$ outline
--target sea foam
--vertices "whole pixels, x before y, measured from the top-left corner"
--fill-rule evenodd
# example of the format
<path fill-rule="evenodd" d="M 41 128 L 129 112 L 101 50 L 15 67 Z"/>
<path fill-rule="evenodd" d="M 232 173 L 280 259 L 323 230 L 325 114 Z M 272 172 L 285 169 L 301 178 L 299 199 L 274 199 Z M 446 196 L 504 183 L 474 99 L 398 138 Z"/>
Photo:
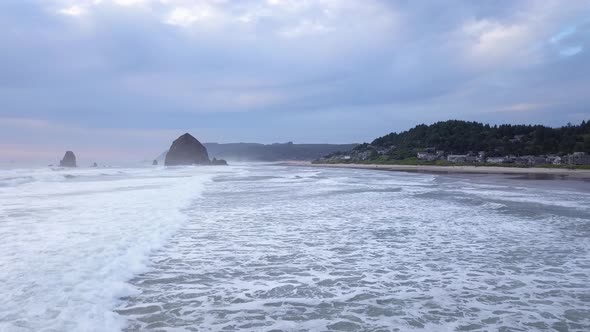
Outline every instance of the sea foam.
<path fill-rule="evenodd" d="M 292 168 L 283 166 L 239 165 L 230 167 L 12 171 L 0 174 L 0 179 L 23 177 L 27 180 L 0 187 L 0 296 L 0 331 L 234 331 L 417 331 L 564 330 L 580 332 L 590 331 L 590 213 L 588 184 L 567 181 L 527 182 L 496 176 L 450 176 L 346 169 Z"/>
<path fill-rule="evenodd" d="M 2 237 L 0 244 L 0 292 L 3 296 L 0 306 L 0 331 L 117 331 L 124 327 L 124 320 L 112 310 L 120 297 L 134 294 L 136 289 L 125 282 L 136 274 L 145 270 L 149 263 L 148 257 L 152 251 L 163 246 L 165 242 L 187 219 L 182 210 L 197 200 L 204 186 L 211 178 L 215 170 L 203 168 L 180 168 L 176 169 L 155 168 L 143 169 L 13 170 L 0 172 L 0 233 Z"/>
<path fill-rule="evenodd" d="M 588 192 L 566 189 L 567 182 L 557 181 L 542 186 L 534 181 L 515 191 L 514 180 L 500 177 L 455 177 L 408 173 L 342 169 L 270 167 L 244 167 L 240 173 L 218 175 L 206 190 L 200 208 L 185 211 L 191 220 L 171 237 L 167 246 L 152 255 L 153 269 L 134 277 L 131 283 L 142 289 L 142 293 L 125 299 L 116 311 L 130 319 L 125 331 L 431 331 L 529 331 L 548 330 L 589 331 L 590 275 L 589 208 L 572 208 L 590 200 Z"/>

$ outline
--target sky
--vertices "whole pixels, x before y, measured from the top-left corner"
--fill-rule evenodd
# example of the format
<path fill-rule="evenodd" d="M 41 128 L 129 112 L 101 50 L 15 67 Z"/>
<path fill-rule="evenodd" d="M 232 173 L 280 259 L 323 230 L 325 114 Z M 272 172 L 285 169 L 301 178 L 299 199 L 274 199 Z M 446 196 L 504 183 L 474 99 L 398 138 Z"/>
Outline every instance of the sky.
<path fill-rule="evenodd" d="M 72 150 L 90 160 L 126 160 L 149 159 L 161 154 L 180 133 L 189 132 L 203 142 L 251 142 L 342 143 L 365 142 L 393 131 L 403 131 L 421 123 L 458 119 L 491 123 L 529 123 L 556 126 L 590 120 L 590 0 L 183 0 L 1 0 L 0 5 L 0 160 L 59 160 L 65 150 Z"/>

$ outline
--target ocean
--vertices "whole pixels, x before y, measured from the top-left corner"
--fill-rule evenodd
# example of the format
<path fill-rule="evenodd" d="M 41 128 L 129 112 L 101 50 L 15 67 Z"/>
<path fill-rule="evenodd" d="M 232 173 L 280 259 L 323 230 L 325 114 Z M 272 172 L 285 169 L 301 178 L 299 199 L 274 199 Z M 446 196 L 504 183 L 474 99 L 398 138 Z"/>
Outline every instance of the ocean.
<path fill-rule="evenodd" d="M 52 169 L 0 169 L 0 331 L 436 331 L 590 331 L 590 182 L 534 179 L 493 175 L 444 175 L 348 169 L 329 169 L 257 164 L 242 164 L 226 167 Z"/>

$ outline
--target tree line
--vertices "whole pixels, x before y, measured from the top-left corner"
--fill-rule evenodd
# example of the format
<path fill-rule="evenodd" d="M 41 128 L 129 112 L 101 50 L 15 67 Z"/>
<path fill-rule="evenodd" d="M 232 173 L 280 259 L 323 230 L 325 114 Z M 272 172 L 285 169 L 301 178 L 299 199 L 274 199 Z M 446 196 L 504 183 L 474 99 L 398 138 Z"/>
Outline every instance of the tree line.
<path fill-rule="evenodd" d="M 355 151 L 362 151 L 369 148 L 376 149 L 388 149 L 388 155 L 394 159 L 402 159 L 415 156 L 416 152 L 431 148 L 444 151 L 450 154 L 464 154 L 470 152 L 484 151 L 490 156 L 519 155 L 537 155 L 552 154 L 563 155 L 575 152 L 583 152 L 590 153 L 590 121 L 584 121 L 578 125 L 569 124 L 558 128 L 553 128 L 540 125 L 492 125 L 482 123 L 456 120 L 449 120 L 428 125 L 422 124 L 409 130 L 398 133 L 393 132 L 375 139 L 370 145 L 366 143 L 356 147 Z"/>

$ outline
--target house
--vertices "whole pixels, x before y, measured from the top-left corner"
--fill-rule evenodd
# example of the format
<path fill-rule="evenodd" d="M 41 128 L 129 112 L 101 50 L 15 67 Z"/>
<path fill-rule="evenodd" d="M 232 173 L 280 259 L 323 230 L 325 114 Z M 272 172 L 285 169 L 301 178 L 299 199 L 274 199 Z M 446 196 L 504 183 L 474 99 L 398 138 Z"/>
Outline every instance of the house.
<path fill-rule="evenodd" d="M 528 160 L 527 156 L 523 156 L 525 157 L 518 157 L 515 159 L 515 163 L 519 165 L 528 165 Z"/>
<path fill-rule="evenodd" d="M 465 163 L 467 160 L 468 155 L 448 155 L 447 157 L 447 161 L 454 163 Z"/>
<path fill-rule="evenodd" d="M 417 158 L 421 160 L 432 161 L 434 161 L 438 159 L 438 156 L 434 154 L 427 152 L 418 152 L 417 154 Z"/>
<path fill-rule="evenodd" d="M 559 156 L 547 156 L 546 161 L 547 164 L 557 165 L 561 165 L 562 163 L 562 158 Z"/>
<path fill-rule="evenodd" d="M 509 156 L 505 156 L 505 160 L 504 163 L 516 163 L 517 157 L 513 155 L 507 155 Z"/>
<path fill-rule="evenodd" d="M 545 156 L 533 156 L 532 165 L 543 165 L 547 164 L 547 157 Z"/>
<path fill-rule="evenodd" d="M 502 164 L 506 162 L 506 158 L 504 157 L 488 157 L 486 161 L 487 163 L 496 164 Z"/>
<path fill-rule="evenodd" d="M 543 156 L 538 156 L 529 155 L 525 156 L 516 158 L 516 162 L 517 164 L 529 166 L 542 165 L 547 163 L 547 158 Z"/>
<path fill-rule="evenodd" d="M 479 151 L 478 154 L 477 158 L 477 162 L 484 163 L 486 161 L 486 157 L 487 155 L 485 151 Z"/>
<path fill-rule="evenodd" d="M 564 157 L 565 161 L 566 164 L 571 165 L 590 165 L 590 155 L 589 155 L 584 152 L 575 152 L 572 154 L 568 155 Z"/>

